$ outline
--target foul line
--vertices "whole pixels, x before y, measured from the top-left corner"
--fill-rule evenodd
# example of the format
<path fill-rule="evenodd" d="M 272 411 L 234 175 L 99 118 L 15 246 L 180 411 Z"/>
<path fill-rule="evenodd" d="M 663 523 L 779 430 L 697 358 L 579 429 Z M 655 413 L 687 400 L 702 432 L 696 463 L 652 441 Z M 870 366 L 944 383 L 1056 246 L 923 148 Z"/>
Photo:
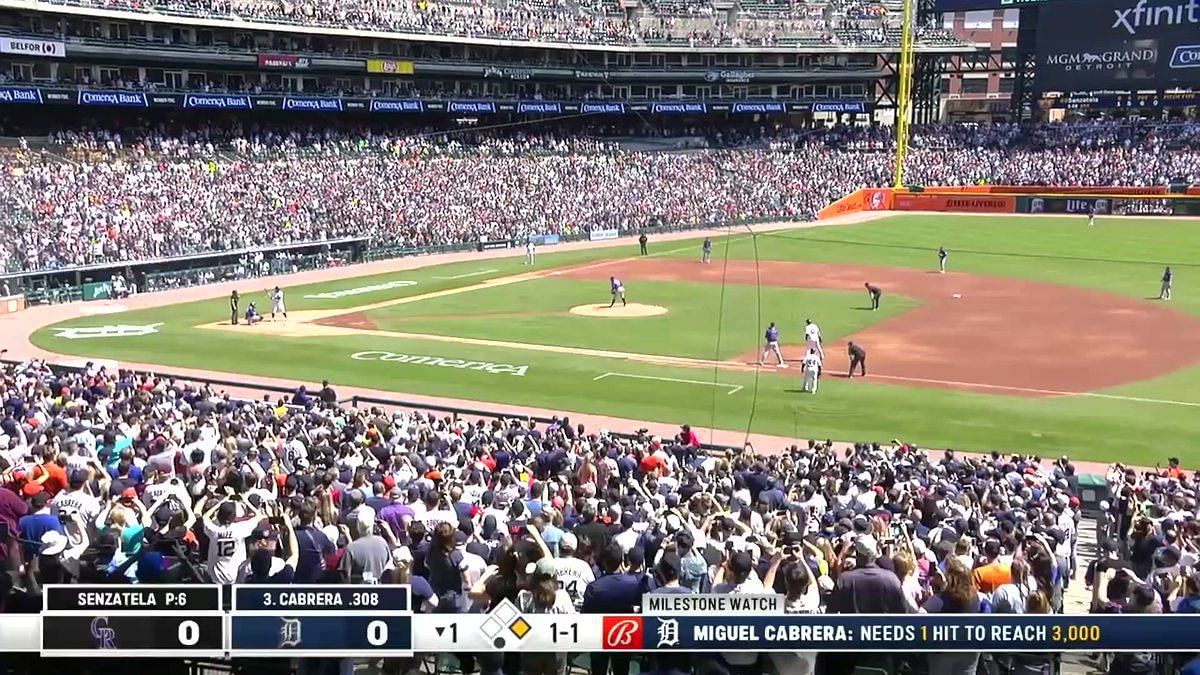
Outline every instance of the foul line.
<path fill-rule="evenodd" d="M 948 380 L 888 375 L 883 375 L 872 373 L 867 379 L 880 379 L 904 382 L 910 382 L 1004 391 L 1031 393 L 1051 396 L 1074 397 L 1086 397 L 1135 402 L 1194 407 L 1200 407 L 1200 402 L 1193 402 L 1129 396 L 1096 392 L 1079 392 L 1001 385 L 987 384 Z M 833 374 L 845 376 L 846 371 L 827 371 Z"/>
<path fill-rule="evenodd" d="M 609 377 L 620 377 L 645 380 L 662 381 L 710 386 L 717 387 L 725 387 L 730 388 L 726 395 L 731 395 L 745 388 L 740 385 L 733 385 L 714 382 L 665 377 L 606 372 L 594 378 L 593 381 L 597 381 Z"/>
<path fill-rule="evenodd" d="M 475 272 L 456 275 L 454 276 L 434 276 L 433 279 L 442 280 L 454 280 L 484 275 L 497 272 L 497 269 L 488 269 Z"/>

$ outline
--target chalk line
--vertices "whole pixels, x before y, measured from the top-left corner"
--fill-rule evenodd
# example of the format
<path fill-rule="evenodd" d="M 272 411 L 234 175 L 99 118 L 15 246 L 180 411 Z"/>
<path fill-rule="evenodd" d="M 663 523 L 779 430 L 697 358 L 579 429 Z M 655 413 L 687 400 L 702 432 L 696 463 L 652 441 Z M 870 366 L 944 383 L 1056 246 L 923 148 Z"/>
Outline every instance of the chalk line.
<path fill-rule="evenodd" d="M 462 274 L 451 276 L 434 276 L 433 279 L 444 280 L 454 280 L 484 275 L 497 272 L 497 269 L 488 269 L 475 272 Z"/>
<path fill-rule="evenodd" d="M 593 381 L 597 381 L 609 377 L 621 377 L 635 379 L 672 382 L 730 388 L 726 395 L 731 395 L 742 390 L 745 386 L 677 378 L 629 374 L 611 372 L 607 372 L 594 378 Z"/>

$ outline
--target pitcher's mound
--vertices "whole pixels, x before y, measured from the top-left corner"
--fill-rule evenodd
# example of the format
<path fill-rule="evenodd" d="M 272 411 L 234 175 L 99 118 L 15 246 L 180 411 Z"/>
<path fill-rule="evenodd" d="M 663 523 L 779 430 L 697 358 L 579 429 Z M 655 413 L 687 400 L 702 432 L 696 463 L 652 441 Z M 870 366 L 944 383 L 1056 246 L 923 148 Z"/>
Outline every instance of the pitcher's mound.
<path fill-rule="evenodd" d="M 571 308 L 570 313 L 576 315 L 594 317 L 632 318 L 662 315 L 668 312 L 667 308 L 660 306 L 635 303 L 630 303 L 626 305 L 616 305 L 610 308 L 608 305 L 600 304 L 582 305 Z"/>

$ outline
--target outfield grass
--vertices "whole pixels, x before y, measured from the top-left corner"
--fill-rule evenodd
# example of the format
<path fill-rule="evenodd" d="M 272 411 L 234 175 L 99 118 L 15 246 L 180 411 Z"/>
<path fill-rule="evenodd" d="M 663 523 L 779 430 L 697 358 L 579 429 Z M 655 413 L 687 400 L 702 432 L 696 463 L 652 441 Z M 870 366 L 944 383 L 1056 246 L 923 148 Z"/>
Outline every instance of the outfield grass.
<path fill-rule="evenodd" d="M 1168 454 L 1200 462 L 1200 407 L 1086 397 L 1032 399 L 834 379 L 823 380 L 819 396 L 799 395 L 796 374 L 735 372 L 663 366 L 615 359 L 366 335 L 332 338 L 271 338 L 253 334 L 198 330 L 195 326 L 228 318 L 223 297 L 207 301 L 115 315 L 84 317 L 58 325 L 85 326 L 163 322 L 159 333 L 142 337 L 66 341 L 45 328 L 32 338 L 37 345 L 61 353 L 316 381 L 328 377 L 339 384 L 626 417 L 804 437 L 868 440 L 902 438 L 935 447 L 1039 451 L 1092 459 L 1150 463 Z M 1200 315 L 1194 278 L 1200 258 L 1200 232 L 1195 221 L 1102 218 L 1090 229 L 1083 219 L 898 216 L 866 224 L 757 235 L 757 243 L 746 233 L 717 240 L 714 258 L 754 259 L 768 259 L 865 264 L 933 269 L 939 244 L 951 250 L 951 270 L 1077 285 L 1139 298 L 1156 296 L 1163 264 L 1176 270 L 1174 310 Z M 827 337 L 851 333 L 882 317 L 845 309 L 862 303 L 857 294 L 728 285 L 722 308 L 718 286 L 678 282 L 637 284 L 630 300 L 668 306 L 670 314 L 647 319 L 588 319 L 565 314 L 571 306 L 607 300 L 604 284 L 560 279 L 542 279 L 383 308 L 369 314 L 382 329 L 705 358 L 724 358 L 759 347 L 760 321 L 779 321 L 786 337 L 797 334 L 804 313 L 817 314 Z M 518 259 L 472 261 L 287 290 L 289 310 L 343 308 L 464 286 L 529 270 Z M 1200 403 L 1200 367 L 1106 392 L 1123 396 Z M 527 366 L 522 376 L 351 358 L 352 354 L 371 350 Z M 539 269 L 633 255 L 637 246 L 623 241 L 618 247 L 539 256 Z M 309 299 L 302 296 L 401 280 L 417 284 L 335 299 Z M 654 246 L 659 256 L 696 257 L 700 244 L 692 241 Z M 247 283 L 244 290 L 264 299 L 261 284 Z M 894 295 L 881 313 L 903 310 Z"/>

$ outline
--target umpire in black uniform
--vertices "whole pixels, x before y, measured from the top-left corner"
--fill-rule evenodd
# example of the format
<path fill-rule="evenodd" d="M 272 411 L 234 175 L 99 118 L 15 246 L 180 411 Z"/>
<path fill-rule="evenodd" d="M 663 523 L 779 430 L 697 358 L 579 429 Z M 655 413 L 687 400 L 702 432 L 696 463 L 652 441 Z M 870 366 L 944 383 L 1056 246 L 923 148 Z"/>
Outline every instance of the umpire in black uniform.
<path fill-rule="evenodd" d="M 852 378 L 856 367 L 860 368 L 862 376 L 866 376 L 865 366 L 866 352 L 860 345 L 850 342 L 848 346 L 848 351 L 850 362 L 848 377 Z"/>
<path fill-rule="evenodd" d="M 648 236 L 644 232 L 639 236 L 640 254 L 644 256 L 648 254 L 647 248 L 648 240 Z"/>
<path fill-rule="evenodd" d="M 233 290 L 230 297 L 231 325 L 237 325 L 239 316 L 239 303 L 240 299 L 237 290 Z"/>

